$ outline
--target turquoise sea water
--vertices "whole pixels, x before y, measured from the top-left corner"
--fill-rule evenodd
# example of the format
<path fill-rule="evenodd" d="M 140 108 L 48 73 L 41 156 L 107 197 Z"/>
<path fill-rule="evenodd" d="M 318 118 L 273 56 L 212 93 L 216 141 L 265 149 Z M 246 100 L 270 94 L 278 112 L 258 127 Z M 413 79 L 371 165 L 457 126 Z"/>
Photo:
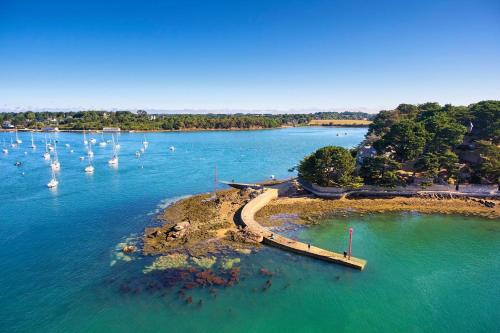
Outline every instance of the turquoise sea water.
<path fill-rule="evenodd" d="M 155 223 L 154 214 L 168 202 L 186 195 L 210 191 L 213 187 L 213 173 L 216 164 L 220 179 L 252 182 L 273 176 L 286 177 L 291 175 L 287 170 L 316 148 L 329 144 L 354 146 L 362 140 L 366 129 L 316 128 L 292 128 L 288 129 L 257 131 L 171 133 L 148 134 L 149 147 L 142 159 L 136 159 L 134 153 L 141 146 L 142 134 L 120 134 L 120 165 L 116 170 L 107 165 L 112 149 L 95 147 L 95 173 L 89 177 L 82 171 L 87 162 L 77 158 L 84 154 L 81 134 L 58 133 L 61 167 L 58 190 L 52 191 L 45 187 L 50 178 L 48 163 L 42 159 L 42 135 L 36 135 L 37 151 L 28 150 L 29 135 L 19 134 L 24 142 L 21 148 L 0 157 L 1 182 L 0 193 L 0 332 L 331 332 L 335 331 L 358 332 L 491 332 L 500 330 L 500 290 L 498 280 L 500 269 L 500 229 L 498 221 L 449 216 L 423 216 L 416 214 L 378 215 L 326 221 L 320 225 L 286 232 L 293 237 L 337 251 L 345 248 L 348 227 L 354 227 L 354 254 L 369 261 L 365 271 L 361 272 L 266 248 L 252 255 L 241 255 L 241 276 L 237 286 L 218 289 L 216 297 L 205 289 L 190 291 L 194 304 L 187 304 L 177 296 L 177 288 L 149 291 L 150 277 L 141 271 L 153 258 L 141 258 L 128 262 L 116 258 L 115 245 Z M 259 275 L 261 267 L 273 272 L 273 277 Z M 134 292 L 123 292 L 123 285 L 135 287 Z M 272 280 L 272 286 L 264 291 L 267 280 Z M 6 140 L 10 143 L 10 134 L 0 133 Z M 24 162 L 20 168 L 13 165 L 16 161 Z M 63 146 L 69 143 L 74 152 Z M 173 144 L 175 152 L 167 150 Z"/>

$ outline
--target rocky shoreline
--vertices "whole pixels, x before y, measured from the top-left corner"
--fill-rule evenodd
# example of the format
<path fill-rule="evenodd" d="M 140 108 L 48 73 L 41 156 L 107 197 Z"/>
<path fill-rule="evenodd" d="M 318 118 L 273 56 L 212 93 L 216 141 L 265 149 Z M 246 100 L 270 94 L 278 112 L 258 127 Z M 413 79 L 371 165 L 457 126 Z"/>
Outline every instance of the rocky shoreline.
<path fill-rule="evenodd" d="M 256 248 L 259 244 L 256 239 L 239 225 L 239 210 L 250 200 L 261 192 L 249 189 L 245 190 L 230 189 L 218 192 L 216 197 L 211 194 L 196 195 L 179 201 L 168 207 L 159 217 L 164 223 L 161 227 L 146 228 L 143 237 L 143 254 L 148 255 L 156 255 L 177 252 L 183 252 L 193 257 L 202 257 L 227 251 L 245 251 L 249 249 Z"/>
<path fill-rule="evenodd" d="M 217 192 L 217 196 L 210 194 L 200 194 L 175 202 L 158 216 L 163 224 L 159 227 L 146 228 L 143 237 L 143 255 L 161 255 L 178 252 L 185 253 L 192 257 L 200 257 L 230 251 L 247 251 L 259 247 L 259 239 L 240 226 L 239 212 L 246 203 L 259 194 L 260 190 L 245 189 L 245 190 L 230 189 Z M 302 191 L 299 185 L 290 181 L 286 186 L 281 185 L 284 195 L 272 201 L 256 214 L 256 219 L 265 226 L 275 226 L 281 223 L 275 216 L 290 215 L 295 216 L 294 222 L 301 224 L 309 224 L 321 219 L 325 216 L 335 215 L 344 216 L 351 214 L 414 212 L 426 214 L 453 214 L 496 219 L 500 219 L 500 205 L 498 200 L 488 200 L 471 198 L 423 197 L 363 198 L 349 199 L 345 198 L 336 200 L 316 198 Z"/>

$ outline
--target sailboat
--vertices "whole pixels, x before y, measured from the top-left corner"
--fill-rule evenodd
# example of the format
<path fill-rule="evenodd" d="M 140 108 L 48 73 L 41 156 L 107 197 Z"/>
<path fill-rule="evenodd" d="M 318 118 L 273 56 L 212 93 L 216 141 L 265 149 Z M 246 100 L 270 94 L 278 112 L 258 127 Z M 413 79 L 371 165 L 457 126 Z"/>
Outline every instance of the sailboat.
<path fill-rule="evenodd" d="M 146 137 L 144 133 L 143 145 L 146 149 L 147 148 L 149 143 L 146 139 Z"/>
<path fill-rule="evenodd" d="M 100 147 L 104 147 L 108 144 L 107 143 L 104 139 L 103 133 L 101 132 L 102 139 L 100 143 L 99 144 Z"/>
<path fill-rule="evenodd" d="M 36 149 L 36 145 L 35 145 L 33 136 L 33 132 L 31 132 L 31 144 L 30 148 L 35 149 Z"/>
<path fill-rule="evenodd" d="M 51 162 L 51 169 L 54 171 L 59 171 L 60 169 L 60 162 L 58 160 L 57 148 L 55 142 L 54 145 L 54 149 L 55 157 L 54 161 Z"/>
<path fill-rule="evenodd" d="M 85 127 L 84 129 L 83 127 L 83 143 L 85 146 L 88 145 L 88 141 L 86 137 Z"/>
<path fill-rule="evenodd" d="M 15 131 L 16 137 L 16 141 L 15 139 L 16 144 L 21 144 L 22 142 L 23 141 L 19 139 L 18 134 L 17 127 Z"/>
<path fill-rule="evenodd" d="M 173 152 L 174 150 L 175 152 L 175 147 L 174 146 L 170 146 L 169 149 L 169 150 Z"/>
<path fill-rule="evenodd" d="M 11 143 L 10 144 L 12 148 L 16 148 L 17 146 L 17 144 L 13 142 L 12 136 L 11 138 Z"/>
<path fill-rule="evenodd" d="M 109 165 L 118 165 L 118 157 L 115 143 L 114 136 L 113 134 L 112 139 L 113 149 L 113 153 L 112 157 L 108 162 Z"/>
<path fill-rule="evenodd" d="M 52 177 L 48 184 L 47 185 L 48 188 L 54 188 L 58 186 L 58 182 L 55 175 L 54 170 L 52 170 Z"/>
<path fill-rule="evenodd" d="M 116 140 L 115 149 L 118 150 L 122 147 L 121 146 L 118 142 L 118 136 L 117 134 Z"/>
<path fill-rule="evenodd" d="M 90 174 L 94 172 L 94 168 L 92 164 L 92 158 L 93 154 L 91 148 L 91 145 L 89 145 L 89 150 L 88 152 L 89 156 L 88 161 L 88 165 L 84 168 L 85 173 Z M 89 154 L 91 154 L 92 152 L 92 155 Z"/>
<path fill-rule="evenodd" d="M 92 149 L 91 145 L 88 145 L 88 148 L 87 155 L 89 159 L 93 158 L 94 154 L 92 150 Z"/>
<path fill-rule="evenodd" d="M 47 138 L 45 135 L 45 151 L 43 155 L 43 158 L 46 160 L 50 160 L 50 154 L 48 150 L 48 146 L 49 144 L 47 140 Z"/>

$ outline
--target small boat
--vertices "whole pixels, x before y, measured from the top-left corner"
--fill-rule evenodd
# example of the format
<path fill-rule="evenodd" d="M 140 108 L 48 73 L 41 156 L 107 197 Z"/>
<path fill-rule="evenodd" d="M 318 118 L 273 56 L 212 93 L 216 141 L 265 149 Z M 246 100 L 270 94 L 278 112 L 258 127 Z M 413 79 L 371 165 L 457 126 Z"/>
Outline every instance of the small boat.
<path fill-rule="evenodd" d="M 18 132 L 16 128 L 15 132 L 16 138 L 15 142 L 17 143 L 15 144 L 20 144 L 22 143 L 22 139 L 21 141 L 18 136 Z"/>
<path fill-rule="evenodd" d="M 85 128 L 83 128 L 83 143 L 85 146 L 88 145 L 88 140 L 86 139 L 86 135 Z"/>
<path fill-rule="evenodd" d="M 36 149 L 36 145 L 35 145 L 33 136 L 33 132 L 31 132 L 31 144 L 30 148 L 32 149 Z"/>
<path fill-rule="evenodd" d="M 72 149 L 71 148 L 70 153 L 74 153 L 74 150 Z"/>
<path fill-rule="evenodd" d="M 55 159 L 51 163 L 51 169 L 54 171 L 59 171 L 60 169 L 60 162 L 58 160 L 58 156 L 56 146 L 56 144 L 54 144 Z"/>
<path fill-rule="evenodd" d="M 102 139 L 100 143 L 99 144 L 100 147 L 105 147 L 107 145 L 107 141 L 104 140 L 103 132 L 102 134 L 101 132 Z"/>
<path fill-rule="evenodd" d="M 115 155 L 113 155 L 113 156 L 108 162 L 109 165 L 118 165 L 118 157 Z"/>
<path fill-rule="evenodd" d="M 135 154 L 136 157 L 140 157 L 141 156 L 141 152 L 140 151 L 136 151 Z"/>
<path fill-rule="evenodd" d="M 22 166 L 22 163 L 20 161 L 16 161 L 16 163 L 14 165 L 18 167 Z"/>
<path fill-rule="evenodd" d="M 92 144 L 96 144 L 96 139 L 94 138 L 92 138 L 88 141 Z"/>
<path fill-rule="evenodd" d="M 140 153 L 144 153 L 145 152 L 145 148 L 143 147 L 140 148 Z"/>
<path fill-rule="evenodd" d="M 175 147 L 174 146 L 170 146 L 169 149 L 169 150 L 173 152 L 174 150 L 175 152 Z"/>
<path fill-rule="evenodd" d="M 114 136 L 112 136 L 113 149 L 113 153 L 112 157 L 108 162 L 109 165 L 118 165 L 118 156 L 115 143 Z"/>
<path fill-rule="evenodd" d="M 50 154 L 48 149 L 49 145 L 48 140 L 47 142 L 47 138 L 45 138 L 45 151 L 43 155 L 44 160 L 50 160 Z"/>
<path fill-rule="evenodd" d="M 17 146 L 17 144 L 13 142 L 13 140 L 11 137 L 11 144 L 10 144 L 12 148 L 16 148 Z"/>
<path fill-rule="evenodd" d="M 70 144 L 65 144 L 65 147 L 69 148 L 70 146 Z"/>
<path fill-rule="evenodd" d="M 54 188 L 58 186 L 58 182 L 55 175 L 54 171 L 52 171 L 52 177 L 48 184 L 47 185 L 48 188 Z"/>
<path fill-rule="evenodd" d="M 52 162 L 51 165 L 51 169 L 54 171 L 59 171 L 60 169 L 60 162 L 56 160 Z"/>
<path fill-rule="evenodd" d="M 150 143 L 146 140 L 146 136 L 144 134 L 143 138 L 143 142 L 142 142 L 144 147 L 147 148 L 149 144 Z"/>
<path fill-rule="evenodd" d="M 92 151 L 91 145 L 88 145 L 88 165 L 84 168 L 85 173 L 90 174 L 94 172 L 94 168 L 92 164 L 93 155 L 94 155 Z"/>
<path fill-rule="evenodd" d="M 82 161 L 86 158 L 84 156 L 80 156 L 79 159 L 81 161 Z"/>

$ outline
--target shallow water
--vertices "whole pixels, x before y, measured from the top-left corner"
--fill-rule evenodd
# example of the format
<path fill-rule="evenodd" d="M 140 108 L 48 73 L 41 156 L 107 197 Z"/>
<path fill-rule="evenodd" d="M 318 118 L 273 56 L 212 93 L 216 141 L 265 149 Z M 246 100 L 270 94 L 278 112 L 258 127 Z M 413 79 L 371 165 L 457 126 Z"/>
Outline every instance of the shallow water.
<path fill-rule="evenodd" d="M 133 155 L 143 141 L 141 134 L 120 134 L 121 148 L 119 169 L 112 169 L 106 165 L 112 149 L 95 147 L 95 175 L 89 176 L 82 171 L 87 162 L 77 159 L 83 152 L 81 135 L 58 133 L 61 167 L 58 190 L 52 192 L 44 186 L 50 178 L 49 166 L 41 157 L 42 152 L 21 148 L 0 157 L 0 169 L 3 175 L 0 187 L 0 331 L 43 332 L 158 332 L 275 332 L 390 331 L 443 332 L 498 331 L 500 314 L 498 275 L 500 268 L 500 232 L 498 221 L 446 216 L 422 216 L 414 214 L 380 215 L 327 221 L 317 226 L 286 231 L 293 237 L 341 252 L 346 246 L 348 227 L 354 227 L 354 254 L 369 261 L 365 271 L 361 272 L 266 248 L 253 255 L 241 255 L 241 280 L 232 288 L 220 288 L 215 297 L 205 289 L 189 291 L 194 303 L 188 305 L 176 295 L 178 288 L 149 292 L 146 287 L 150 277 L 141 271 L 153 258 L 137 258 L 131 261 L 116 260 L 116 245 L 154 223 L 154 213 L 170 201 L 183 196 L 212 190 L 215 164 L 220 179 L 250 182 L 264 179 L 273 174 L 277 177 L 291 176 L 288 170 L 306 154 L 324 145 L 354 146 L 362 140 L 366 129 L 310 128 L 292 128 L 260 131 L 170 133 L 148 134 L 149 148 L 140 160 Z M 125 284 L 138 287 L 141 292 L 125 293 L 119 288 Z M 273 277 L 263 276 L 258 271 L 264 267 L 273 273 Z M 75 151 L 72 155 L 64 143 L 69 143 Z M 30 136 L 21 134 L 26 147 Z M 13 166 L 17 160 L 24 162 L 21 168 Z M 40 148 L 42 134 L 35 137 Z M 263 292 L 267 280 L 273 285 Z M 167 149 L 172 145 L 176 147 L 175 153 Z M 1 134 L 7 139 L 10 143 L 10 134 Z"/>

